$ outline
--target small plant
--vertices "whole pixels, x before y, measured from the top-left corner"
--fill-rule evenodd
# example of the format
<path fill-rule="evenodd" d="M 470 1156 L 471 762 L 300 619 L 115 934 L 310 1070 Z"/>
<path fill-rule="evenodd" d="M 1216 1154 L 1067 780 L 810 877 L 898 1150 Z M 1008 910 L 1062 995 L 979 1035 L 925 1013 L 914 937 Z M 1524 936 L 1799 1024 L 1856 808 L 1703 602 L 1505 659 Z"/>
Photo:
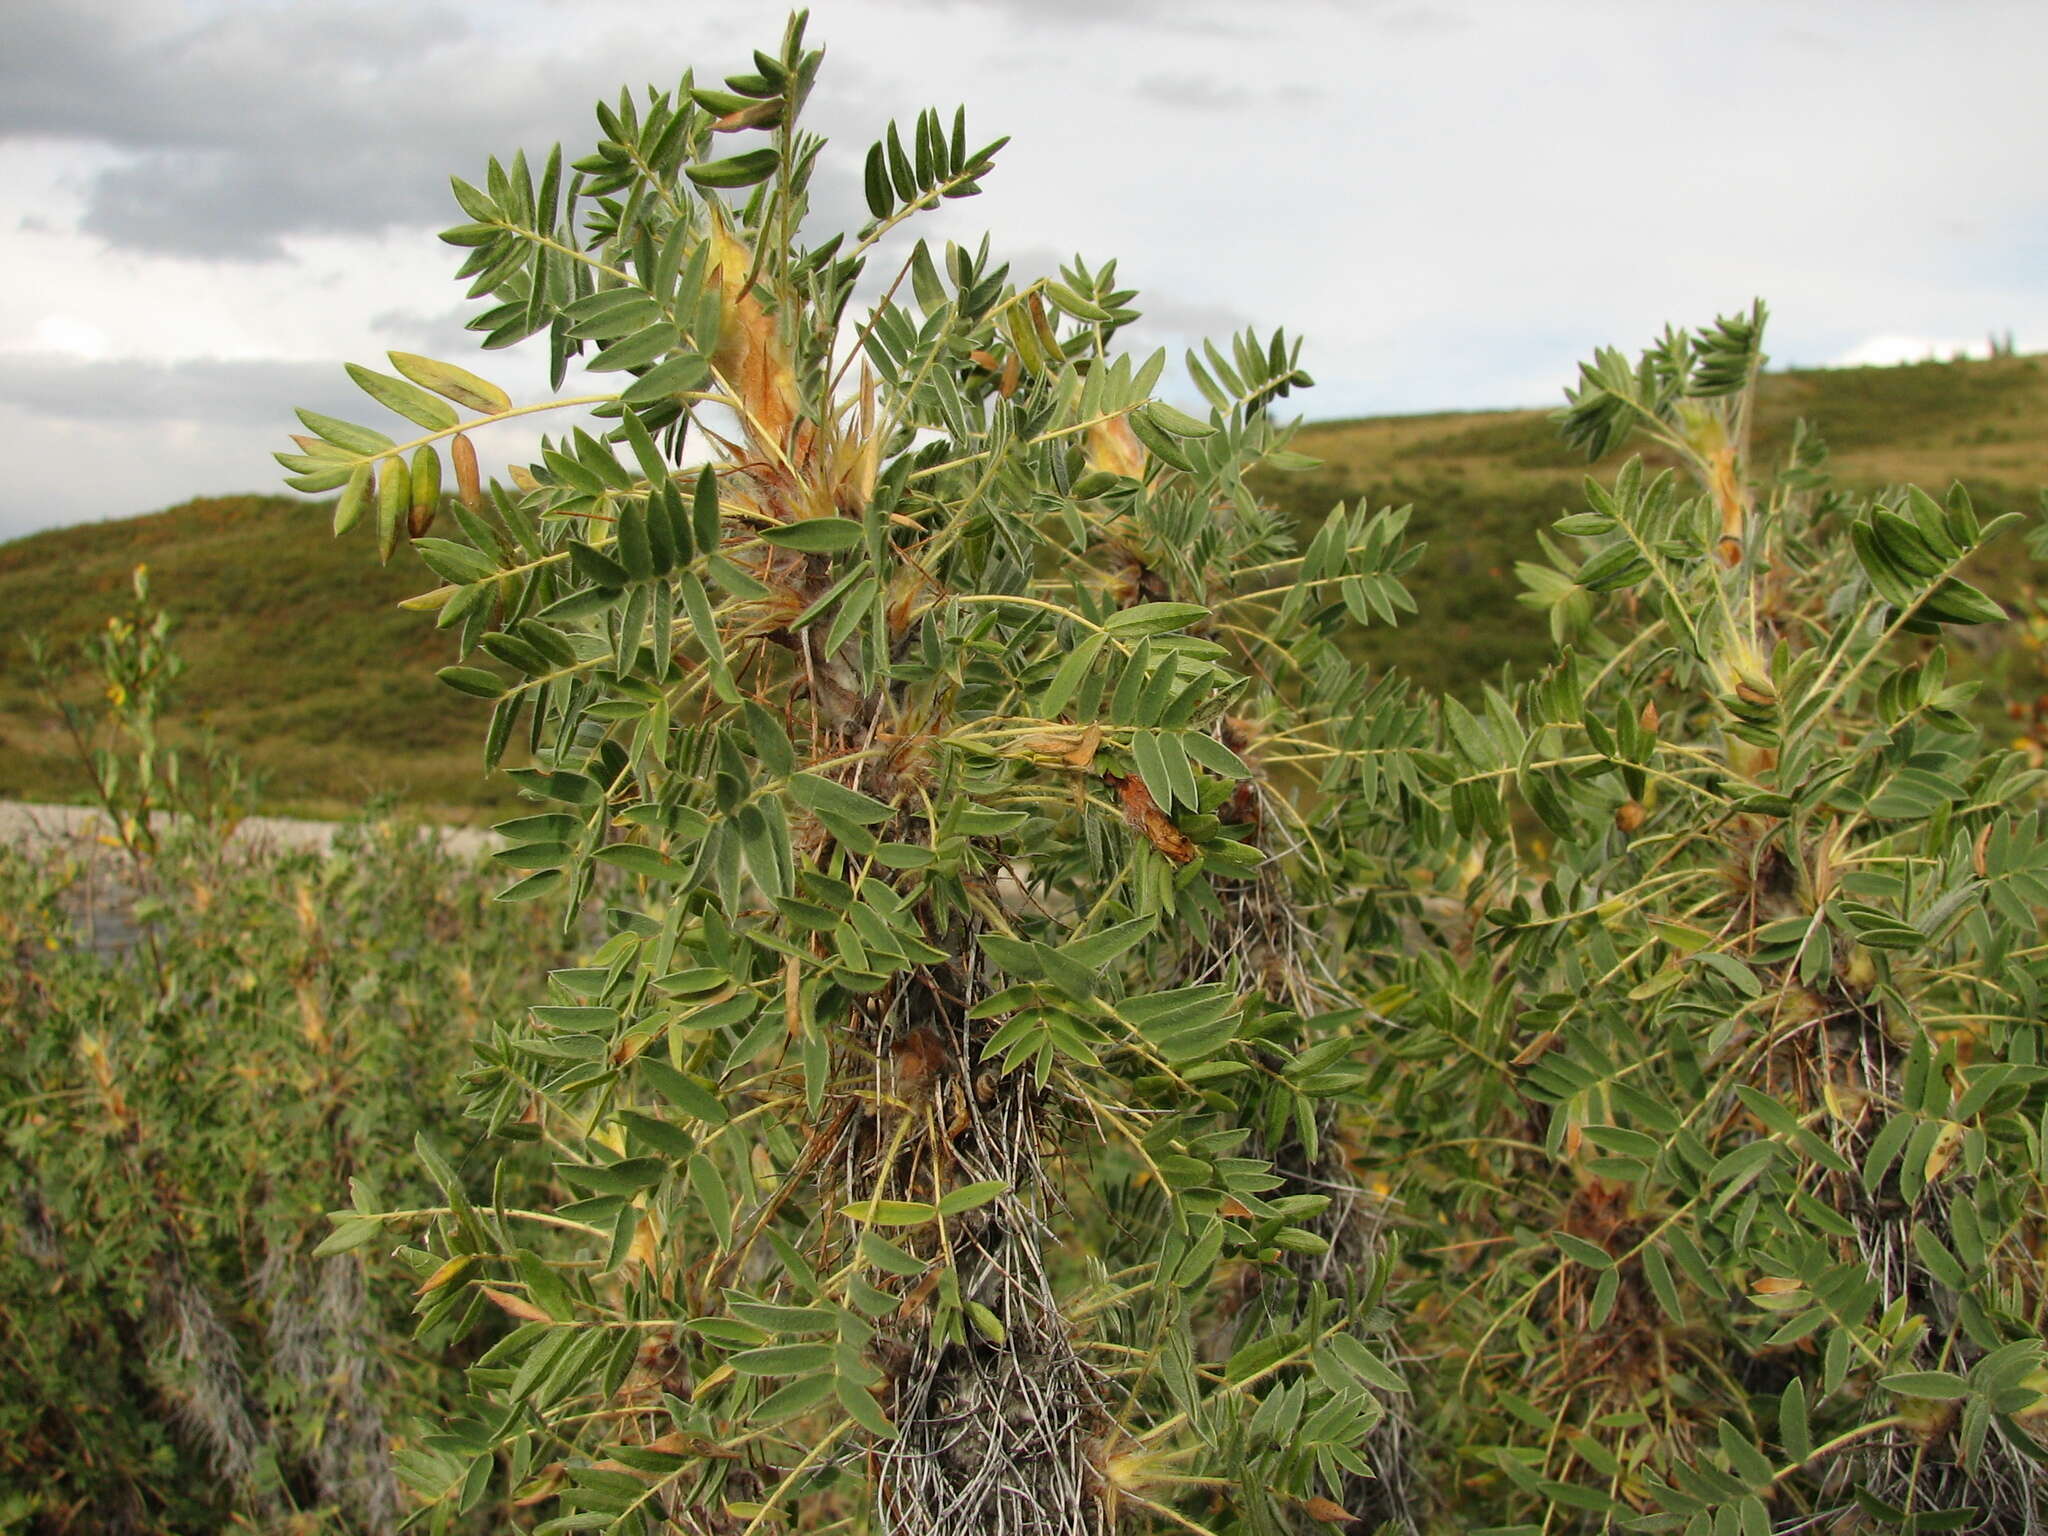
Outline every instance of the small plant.
<path fill-rule="evenodd" d="M 184 665 L 170 642 L 172 617 L 151 603 L 148 567 L 138 565 L 130 576 L 134 605 L 127 615 L 110 615 L 102 631 L 85 642 L 78 662 L 93 679 L 98 693 L 85 705 L 67 697 L 73 670 L 54 657 L 40 636 L 27 639 L 27 654 L 44 704 L 63 721 L 74 755 L 86 771 L 93 795 L 124 852 L 138 868 L 155 856 L 168 829 L 220 840 L 245 811 L 247 796 L 237 761 L 205 740 L 193 751 L 170 744 L 164 730 L 166 705 Z"/>

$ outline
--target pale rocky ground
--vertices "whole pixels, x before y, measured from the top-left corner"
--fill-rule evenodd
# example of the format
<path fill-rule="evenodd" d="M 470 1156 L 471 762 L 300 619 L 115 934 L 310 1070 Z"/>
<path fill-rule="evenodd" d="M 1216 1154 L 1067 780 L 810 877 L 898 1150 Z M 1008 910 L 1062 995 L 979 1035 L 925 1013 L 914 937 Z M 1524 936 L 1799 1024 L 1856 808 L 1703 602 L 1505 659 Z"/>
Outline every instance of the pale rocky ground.
<path fill-rule="evenodd" d="M 10 846 L 79 860 L 85 876 L 68 890 L 65 904 L 85 944 L 103 954 L 127 950 L 139 936 L 129 914 L 137 893 L 134 872 L 106 815 L 94 808 L 0 801 L 0 855 Z M 229 851 L 302 850 L 323 852 L 331 848 L 342 823 L 251 816 L 237 824 L 229 843 Z M 434 830 L 451 855 L 479 858 L 502 843 L 487 830 L 444 826 Z"/>
<path fill-rule="evenodd" d="M 0 802 L 0 842 L 48 846 L 67 843 L 107 846 L 115 831 L 103 813 L 94 808 Z M 236 825 L 234 844 L 250 848 L 275 847 L 324 850 L 330 847 L 340 823 L 267 817 L 249 817 Z M 458 855 L 481 854 L 499 846 L 499 840 L 482 829 L 452 827 L 437 829 L 445 848 Z"/>

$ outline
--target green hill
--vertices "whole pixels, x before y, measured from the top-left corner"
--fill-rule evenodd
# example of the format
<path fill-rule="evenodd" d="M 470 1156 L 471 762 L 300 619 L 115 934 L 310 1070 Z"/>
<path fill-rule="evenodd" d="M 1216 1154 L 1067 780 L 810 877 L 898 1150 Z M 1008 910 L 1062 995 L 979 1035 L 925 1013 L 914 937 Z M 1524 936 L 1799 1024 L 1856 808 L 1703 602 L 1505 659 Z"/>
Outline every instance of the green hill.
<path fill-rule="evenodd" d="M 343 814 L 376 794 L 394 794 L 410 809 L 482 809 L 516 802 L 508 785 L 485 783 L 476 760 L 489 705 L 454 694 L 432 678 L 453 647 L 428 617 L 399 610 L 396 602 L 432 583 L 415 560 L 379 568 L 367 537 L 331 538 L 325 508 L 283 497 L 201 498 L 150 516 L 44 531 L 0 548 L 0 798 L 67 801 L 82 798 L 87 787 L 62 726 L 38 700 L 27 663 L 25 636 L 42 634 L 62 653 L 131 603 L 130 573 L 138 562 L 150 567 L 153 596 L 177 618 L 174 645 L 189 663 L 173 708 L 180 721 L 209 730 L 258 775 L 265 809 L 305 815 Z"/>
<path fill-rule="evenodd" d="M 334 814 L 386 792 L 419 813 L 473 818 L 514 801 L 506 785 L 484 781 L 474 765 L 487 707 L 438 686 L 430 671 L 448 658 L 449 639 L 395 603 L 432 580 L 412 561 L 379 569 L 363 534 L 332 541 L 323 511 L 283 497 L 200 499 L 150 516 L 44 532 L 0 547 L 0 799 L 78 799 L 85 788 L 62 731 L 37 701 L 24 665 L 26 633 L 71 645 L 125 605 L 130 568 L 146 561 L 158 597 L 179 617 L 179 647 L 188 660 L 180 714 L 212 731 L 262 776 L 265 808 L 303 814 Z M 1514 563 L 1536 553 L 1535 530 L 1578 501 L 1586 464 L 1559 444 L 1543 410 L 1401 416 L 1312 425 L 1297 443 L 1323 467 L 1271 478 L 1265 493 L 1306 517 L 1361 496 L 1376 504 L 1415 504 L 1414 531 L 1432 546 L 1411 582 L 1422 613 L 1399 631 L 1374 631 L 1361 655 L 1371 665 L 1398 665 L 1427 683 L 1462 687 L 1531 651 L 1542 621 L 1518 602 Z M 1910 481 L 1938 490 L 1961 478 L 1984 511 L 2031 508 L 2048 482 L 2048 369 L 2035 357 L 1772 375 L 1765 381 L 1758 424 L 1763 462 L 1776 458 L 1799 417 L 1820 428 L 1842 483 L 1861 488 Z M 2040 575 L 2014 539 L 1985 583 L 2006 598 Z"/>
<path fill-rule="evenodd" d="M 1584 457 L 1561 444 L 1545 410 L 1403 416 L 1317 424 L 1304 430 L 1296 446 L 1324 461 L 1320 470 L 1273 477 L 1261 488 L 1269 498 L 1306 516 L 1322 514 L 1333 501 L 1364 497 L 1376 505 L 1414 504 L 1411 532 L 1431 546 L 1410 582 L 1421 613 L 1397 632 L 1373 632 L 1365 649 L 1370 660 L 1399 666 L 1422 681 L 1455 688 L 1530 653 L 1544 633 L 1542 617 L 1519 603 L 1515 561 L 1540 557 L 1533 531 L 1583 502 Z M 1940 493 L 1955 479 L 1965 483 L 1982 513 L 2033 509 L 2048 480 L 2048 368 L 2039 357 L 1784 373 L 1767 375 L 1759 395 L 1755 450 L 1760 469 L 1780 463 L 1796 420 L 1804 419 L 1829 444 L 1834 477 L 1843 487 L 1866 490 L 1910 482 Z M 2017 538 L 2007 538 L 1998 570 L 1976 573 L 1989 590 L 2006 599 L 2037 575 Z M 1630 449 L 1589 470 L 1605 480 L 1636 450 Z"/>

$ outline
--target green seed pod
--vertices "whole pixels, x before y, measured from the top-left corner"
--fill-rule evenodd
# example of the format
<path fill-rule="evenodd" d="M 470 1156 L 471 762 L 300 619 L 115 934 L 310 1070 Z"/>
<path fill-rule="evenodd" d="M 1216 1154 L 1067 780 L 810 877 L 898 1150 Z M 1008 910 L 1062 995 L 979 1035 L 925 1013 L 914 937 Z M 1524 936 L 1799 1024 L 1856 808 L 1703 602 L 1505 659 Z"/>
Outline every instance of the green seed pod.
<path fill-rule="evenodd" d="M 384 458 L 378 466 L 378 503 L 377 526 L 379 559 L 381 563 L 387 563 L 396 549 L 405 527 L 410 497 L 410 479 L 405 464 L 395 454 Z"/>
<path fill-rule="evenodd" d="M 432 446 L 423 445 L 416 450 L 412 461 L 410 479 L 410 510 L 408 524 L 408 536 L 416 538 L 425 534 L 431 526 L 439 506 L 441 490 L 441 463 L 438 455 Z"/>

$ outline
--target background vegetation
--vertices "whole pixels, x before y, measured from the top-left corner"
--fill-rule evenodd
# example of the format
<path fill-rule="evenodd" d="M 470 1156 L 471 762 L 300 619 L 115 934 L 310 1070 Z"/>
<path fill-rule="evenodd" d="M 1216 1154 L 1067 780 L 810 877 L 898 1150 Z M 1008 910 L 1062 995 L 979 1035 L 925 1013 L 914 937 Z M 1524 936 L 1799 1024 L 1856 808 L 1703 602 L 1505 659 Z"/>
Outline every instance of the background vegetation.
<path fill-rule="evenodd" d="M 468 747 L 489 708 L 445 695 L 429 678 L 444 641 L 395 605 L 418 585 L 407 571 L 366 560 L 371 530 L 315 547 L 305 538 L 323 512 L 283 496 L 206 498 L 143 517 L 48 531 L 0 546 L 0 797 L 75 802 L 88 792 L 73 754 L 22 663 L 25 634 L 73 643 L 98 627 L 138 559 L 152 565 L 160 594 L 178 616 L 187 661 L 185 729 L 207 724 L 257 778 L 260 808 L 282 814 L 345 815 L 373 794 L 392 793 L 403 811 L 445 821 L 476 821 L 513 802 L 505 782 L 481 774 Z M 1414 506 L 1413 535 L 1430 543 L 1413 624 L 1361 634 L 1351 644 L 1359 660 L 1471 698 L 1480 683 L 1527 656 L 1545 632 L 1541 616 L 1520 603 L 1516 563 L 1541 558 L 1536 532 L 1580 498 L 1586 459 L 1559 441 L 1547 411 L 1407 415 L 1305 425 L 1293 446 L 1323 462 L 1317 470 L 1264 473 L 1258 491 L 1311 526 L 1337 501 Z M 1758 449 L 1766 459 L 1781 451 L 1797 418 L 1825 428 L 1839 484 L 1858 490 L 1962 479 L 1988 511 L 2030 509 L 2048 479 L 2048 371 L 2032 357 L 1766 374 L 1760 390 Z M 1963 662 L 1992 666 L 1994 696 L 2035 695 L 2030 651 L 2014 655 L 2003 635 Z M 1980 576 L 2001 599 L 2022 600 L 2048 569 L 2017 550 Z M 1628 455 L 1617 451 L 1591 468 L 1609 482 Z"/>
<path fill-rule="evenodd" d="M 460 648 L 451 711 L 530 801 L 500 832 L 498 901 L 415 842 L 359 833 L 330 858 L 238 863 L 235 768 L 166 728 L 167 626 L 144 605 L 99 630 L 69 720 L 111 824 L 120 920 L 106 937 L 77 914 L 100 874 L 44 859 L 0 861 L 15 974 L 0 1119 L 9 1189 L 6 1517 L 38 1528 L 387 1530 L 405 1497 L 427 1528 L 1020 1536 L 1557 1533 L 2034 1532 L 2047 1524 L 2048 796 L 2031 685 L 2044 612 L 2025 584 L 2012 430 L 2040 391 L 2030 360 L 1898 372 L 1813 432 L 1786 391 L 1860 376 L 1763 376 L 1763 307 L 1590 362 L 1544 441 L 1532 416 L 1351 424 L 1308 469 L 1268 407 L 1303 381 L 1284 336 L 1191 360 L 1206 419 L 1151 399 L 1159 368 L 1112 345 L 1135 299 L 1106 267 L 1014 278 L 986 252 L 911 245 L 848 358 L 841 321 L 864 262 L 918 208 L 977 190 L 996 153 L 928 112 L 873 147 L 852 239 L 797 248 L 817 142 L 797 126 L 818 62 L 799 19 L 750 72 L 602 107 L 592 155 L 492 164 L 451 232 L 494 345 L 546 330 L 561 375 L 580 357 L 618 431 L 574 434 L 485 488 L 466 434 L 524 408 L 460 367 L 393 354 L 402 377 L 351 370 L 406 438 L 310 412 L 287 467 L 390 559 L 411 539 Z M 1438 544 L 1471 558 L 1406 639 L 1380 638 L 1421 605 L 1409 488 L 1434 496 Z M 1977 499 L 1947 476 L 1975 453 L 1988 475 Z M 525 916 L 558 909 L 560 951 Z"/>
<path fill-rule="evenodd" d="M 307 545 L 306 532 L 320 512 L 283 496 L 201 498 L 150 516 L 45 531 L 0 548 L 0 798 L 80 803 L 91 798 L 85 769 L 59 718 L 42 698 L 28 643 L 38 637 L 61 651 L 85 642 L 125 603 L 133 566 L 143 562 L 153 571 L 156 590 L 178 617 L 178 648 L 186 663 L 172 736 L 191 743 L 205 731 L 234 752 L 254 780 L 261 809 L 284 814 L 347 816 L 380 794 L 454 821 L 512 801 L 506 786 L 491 783 L 460 750 L 488 711 L 450 710 L 431 679 L 432 663 L 445 647 L 433 628 L 395 606 L 417 586 L 408 572 L 379 567 L 359 543 Z M 81 677 L 73 694 L 85 698 L 92 682 Z"/>
<path fill-rule="evenodd" d="M 1536 532 L 1582 499 L 1587 457 L 1561 439 L 1548 411 L 1401 416 L 1308 425 L 1295 446 L 1324 461 L 1320 470 L 1264 478 L 1260 490 L 1303 517 L 1320 516 L 1335 501 L 1362 497 L 1374 505 L 1415 505 L 1414 533 L 1431 544 L 1414 624 L 1359 638 L 1360 659 L 1469 698 L 1479 682 L 1527 659 L 1544 634 L 1542 618 L 1518 602 L 1517 563 L 1541 558 Z M 1845 489 L 1868 493 L 1907 482 L 1941 486 L 1959 478 L 1988 511 L 2031 510 L 2048 480 L 2048 369 L 2032 357 L 1866 368 L 1770 372 L 1759 383 L 1754 452 L 1760 464 L 1779 460 L 1802 418 L 1820 429 L 1829 444 L 1834 481 Z M 2016 597 L 2045 567 L 2015 552 L 1984 574 L 2001 597 Z M 1590 467 L 1594 477 L 1608 484 L 1633 451 L 1609 453 Z M 1664 468 L 1674 457 L 1650 444 L 1646 462 Z"/>
<path fill-rule="evenodd" d="M 446 1412 L 454 1399 L 440 1362 L 410 1338 L 407 1271 L 386 1252 L 325 1253 L 325 1210 L 350 1198 L 407 1201 L 431 1186 L 414 1170 L 412 1138 L 447 1138 L 473 1197 L 492 1193 L 467 1156 L 459 1090 L 478 1034 L 559 940 L 530 910 L 491 903 L 487 879 L 425 836 L 362 820 L 343 827 L 325 851 L 248 847 L 229 838 L 244 802 L 232 761 L 164 745 L 163 707 L 178 666 L 157 612 L 137 603 L 103 624 L 78 681 L 97 706 L 79 720 L 110 817 L 107 836 L 36 848 L 0 844 L 0 1375 L 0 1530 L 24 1531 L 390 1530 L 402 1511 L 389 1451 L 414 1414 Z M 516 1161 L 497 1192 L 515 1199 L 527 1180 Z"/>

